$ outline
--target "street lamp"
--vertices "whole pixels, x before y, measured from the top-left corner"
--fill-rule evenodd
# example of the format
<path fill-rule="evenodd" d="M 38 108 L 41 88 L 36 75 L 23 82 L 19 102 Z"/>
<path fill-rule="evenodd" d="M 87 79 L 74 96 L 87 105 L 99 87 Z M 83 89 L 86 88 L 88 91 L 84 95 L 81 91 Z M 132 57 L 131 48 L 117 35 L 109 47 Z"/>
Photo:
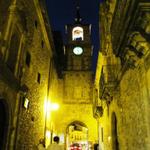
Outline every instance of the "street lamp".
<path fill-rule="evenodd" d="M 51 103 L 50 108 L 51 111 L 55 111 L 59 109 L 59 104 L 55 103 Z"/>
<path fill-rule="evenodd" d="M 57 111 L 59 108 L 59 104 L 57 103 L 53 103 L 49 101 L 51 100 L 47 100 L 47 102 L 46 100 L 44 105 L 45 117 L 45 137 L 46 147 L 48 145 L 50 140 L 51 140 L 51 130 L 50 132 L 51 129 L 46 125 L 50 125 L 50 120 L 51 122 L 50 118 L 51 120 L 50 116 L 51 118 L 51 112 L 53 111 Z"/>

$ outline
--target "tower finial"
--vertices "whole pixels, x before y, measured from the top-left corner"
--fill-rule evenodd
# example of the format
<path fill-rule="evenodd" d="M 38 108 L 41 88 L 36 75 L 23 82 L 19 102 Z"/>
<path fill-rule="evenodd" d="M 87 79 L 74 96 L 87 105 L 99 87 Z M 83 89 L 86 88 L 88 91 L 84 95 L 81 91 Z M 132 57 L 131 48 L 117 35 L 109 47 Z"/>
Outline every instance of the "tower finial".
<path fill-rule="evenodd" d="M 80 9 L 79 4 L 79 0 L 76 0 L 77 4 L 76 2 L 76 12 L 75 23 L 80 23 L 82 19 L 80 15 Z"/>

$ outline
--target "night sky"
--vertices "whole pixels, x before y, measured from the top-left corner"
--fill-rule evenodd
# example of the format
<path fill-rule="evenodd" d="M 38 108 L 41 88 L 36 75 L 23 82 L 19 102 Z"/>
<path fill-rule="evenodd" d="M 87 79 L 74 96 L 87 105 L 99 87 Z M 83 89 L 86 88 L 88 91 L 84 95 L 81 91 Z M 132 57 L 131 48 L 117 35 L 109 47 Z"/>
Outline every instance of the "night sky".
<path fill-rule="evenodd" d="M 61 30 L 63 37 L 65 33 L 65 25 L 68 24 L 72 24 L 74 23 L 74 19 L 76 15 L 76 8 L 77 0 L 46 0 L 47 10 L 48 8 L 48 13 L 52 30 Z M 97 53 L 99 49 L 99 29 L 98 25 L 99 17 L 99 3 L 103 0 L 78 0 L 80 8 L 80 14 L 82 19 L 82 23 L 92 24 L 92 43 L 94 47 L 93 56 L 93 70 L 95 70 L 96 65 Z"/>

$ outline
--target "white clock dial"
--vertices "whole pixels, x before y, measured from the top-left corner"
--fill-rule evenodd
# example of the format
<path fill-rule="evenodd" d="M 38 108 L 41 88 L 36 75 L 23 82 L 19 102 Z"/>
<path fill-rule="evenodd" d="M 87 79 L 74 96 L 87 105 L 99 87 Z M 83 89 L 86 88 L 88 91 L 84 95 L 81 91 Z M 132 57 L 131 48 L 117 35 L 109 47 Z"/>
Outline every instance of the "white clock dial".
<path fill-rule="evenodd" d="M 73 53 L 77 55 L 81 55 L 83 53 L 83 49 L 80 47 L 76 47 L 73 49 Z"/>

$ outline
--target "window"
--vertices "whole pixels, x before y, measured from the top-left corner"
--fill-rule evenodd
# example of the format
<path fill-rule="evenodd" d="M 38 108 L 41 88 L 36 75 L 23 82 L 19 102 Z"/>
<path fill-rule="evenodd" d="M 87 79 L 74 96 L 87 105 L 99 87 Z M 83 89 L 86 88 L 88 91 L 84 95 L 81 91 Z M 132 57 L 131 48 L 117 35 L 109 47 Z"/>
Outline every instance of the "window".
<path fill-rule="evenodd" d="M 26 54 L 26 64 L 29 68 L 30 67 L 31 57 L 30 53 L 28 51 Z"/>
<path fill-rule="evenodd" d="M 44 41 L 42 39 L 41 43 L 41 47 L 44 48 Z"/>
<path fill-rule="evenodd" d="M 72 34 L 72 40 L 79 41 L 83 40 L 83 28 L 78 26 L 74 28 L 73 27 Z"/>
<path fill-rule="evenodd" d="M 36 29 L 37 29 L 38 23 L 36 19 L 34 23 Z"/>
<path fill-rule="evenodd" d="M 38 83 L 42 82 L 41 81 L 41 75 L 42 74 L 38 73 L 37 80 Z"/>
<path fill-rule="evenodd" d="M 11 38 L 9 51 L 8 52 L 7 64 L 10 70 L 14 73 L 15 71 L 17 61 L 18 51 L 19 51 L 20 39 L 21 38 L 19 33 L 18 32 L 17 30 L 12 36 Z"/>

